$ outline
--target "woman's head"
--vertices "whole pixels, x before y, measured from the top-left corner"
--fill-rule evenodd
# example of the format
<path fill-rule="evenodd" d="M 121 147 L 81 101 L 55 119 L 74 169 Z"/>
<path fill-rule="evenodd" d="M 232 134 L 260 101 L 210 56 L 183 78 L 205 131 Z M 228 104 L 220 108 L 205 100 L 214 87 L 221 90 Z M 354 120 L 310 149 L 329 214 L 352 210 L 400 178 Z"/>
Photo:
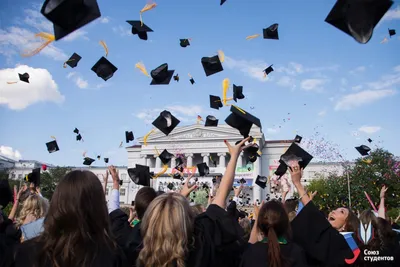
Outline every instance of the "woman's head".
<path fill-rule="evenodd" d="M 357 229 L 359 225 L 359 220 L 355 214 L 352 211 L 345 207 L 341 207 L 329 213 L 328 218 L 328 220 L 332 227 L 341 232 L 355 232 Z"/>
<path fill-rule="evenodd" d="M 23 203 L 23 205 L 18 217 L 17 221 L 17 225 L 20 226 L 24 224 L 24 220 L 25 220 L 27 216 L 31 216 L 37 220 L 45 216 L 46 216 L 47 212 L 49 208 L 49 204 L 47 200 L 37 194 L 31 194 Z"/>
<path fill-rule="evenodd" d="M 168 266 L 175 262 L 180 267 L 184 266 L 184 260 L 191 237 L 194 221 L 194 215 L 186 198 L 179 194 L 175 193 L 166 193 L 159 196 L 151 202 L 142 220 L 141 231 L 143 238 L 143 248 L 140 253 L 138 261 L 145 266 Z"/>
<path fill-rule="evenodd" d="M 191 205 L 192 210 L 195 216 L 196 216 L 204 212 L 205 211 L 203 205 L 199 204 L 193 204 L 195 205 Z"/>
<path fill-rule="evenodd" d="M 252 228 L 250 219 L 246 218 L 244 218 L 239 221 L 239 225 L 241 226 L 244 231 L 244 238 L 248 240 L 250 236 L 251 232 L 251 228 Z"/>
<path fill-rule="evenodd" d="M 68 173 L 58 184 L 51 200 L 49 211 L 44 222 L 44 230 L 40 238 L 44 245 L 42 249 L 42 254 L 46 254 L 51 260 L 54 266 L 58 266 L 60 264 L 64 266 L 73 266 L 76 262 L 84 265 L 95 256 L 97 248 L 106 246 L 110 248 L 115 247 L 110 237 L 110 226 L 108 212 L 105 198 L 102 186 L 96 175 L 88 171 L 75 170 Z M 60 257 L 54 257 L 54 255 L 63 255 Z"/>
<path fill-rule="evenodd" d="M 142 187 L 137 193 L 135 199 L 135 209 L 137 213 L 138 219 L 140 220 L 144 217 L 145 212 L 150 204 L 156 197 L 157 195 L 155 190 L 151 187 Z"/>

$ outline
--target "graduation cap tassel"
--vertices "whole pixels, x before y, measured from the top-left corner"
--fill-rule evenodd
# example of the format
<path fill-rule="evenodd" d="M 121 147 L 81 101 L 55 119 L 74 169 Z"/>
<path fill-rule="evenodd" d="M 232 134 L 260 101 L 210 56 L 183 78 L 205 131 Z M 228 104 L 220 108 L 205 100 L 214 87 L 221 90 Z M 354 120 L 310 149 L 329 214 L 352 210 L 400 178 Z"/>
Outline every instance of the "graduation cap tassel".
<path fill-rule="evenodd" d="M 148 77 L 150 77 L 150 76 L 147 71 L 144 64 L 141 62 L 139 62 L 135 64 L 135 67 L 139 69 L 142 73 Z"/>
<path fill-rule="evenodd" d="M 51 34 L 43 32 L 42 32 L 35 34 L 35 37 L 39 37 L 47 41 L 44 43 L 37 48 L 32 51 L 22 54 L 20 55 L 23 57 L 29 57 L 33 56 L 37 54 L 47 46 L 53 42 L 54 40 L 55 42 L 55 36 Z"/>
<path fill-rule="evenodd" d="M 155 129 L 152 129 L 151 131 L 144 136 L 143 141 L 145 146 L 147 146 L 147 140 L 149 136 L 153 133 Z"/>
<path fill-rule="evenodd" d="M 234 105 L 230 105 L 234 107 L 244 114 L 246 114 L 246 112 L 242 109 Z"/>
<path fill-rule="evenodd" d="M 225 59 L 225 55 L 223 51 L 222 50 L 218 50 L 218 56 L 221 62 L 222 63 L 223 63 Z"/>
<path fill-rule="evenodd" d="M 254 39 L 260 36 L 260 34 L 254 34 L 256 35 L 251 35 L 246 37 L 246 40 L 249 40 Z"/>
<path fill-rule="evenodd" d="M 222 101 L 225 106 L 228 105 L 226 104 L 228 100 L 227 99 L 227 92 L 229 88 L 229 79 L 227 78 L 225 78 L 222 83 L 223 89 L 223 97 Z"/>
<path fill-rule="evenodd" d="M 14 82 L 7 82 L 7 84 L 15 84 L 19 82 L 16 81 Z"/>
<path fill-rule="evenodd" d="M 155 151 L 158 157 L 159 155 L 160 157 L 160 154 L 157 148 L 158 147 L 154 147 Z"/>
<path fill-rule="evenodd" d="M 163 169 L 158 173 L 154 175 L 156 176 L 153 176 L 153 179 L 156 179 L 160 176 L 166 172 L 169 167 L 167 164 L 163 166 Z"/>
<path fill-rule="evenodd" d="M 108 54 L 108 48 L 105 42 L 101 40 L 99 43 L 104 49 L 105 51 L 105 55 L 107 58 Z"/>
<path fill-rule="evenodd" d="M 144 8 L 140 11 L 140 16 L 141 26 L 143 26 L 142 13 L 150 10 L 156 7 L 158 5 L 155 3 L 148 3 L 150 4 L 146 4 Z"/>
<path fill-rule="evenodd" d="M 63 63 L 63 68 L 67 68 L 67 63 L 75 60 L 76 59 L 70 59 L 66 61 Z"/>

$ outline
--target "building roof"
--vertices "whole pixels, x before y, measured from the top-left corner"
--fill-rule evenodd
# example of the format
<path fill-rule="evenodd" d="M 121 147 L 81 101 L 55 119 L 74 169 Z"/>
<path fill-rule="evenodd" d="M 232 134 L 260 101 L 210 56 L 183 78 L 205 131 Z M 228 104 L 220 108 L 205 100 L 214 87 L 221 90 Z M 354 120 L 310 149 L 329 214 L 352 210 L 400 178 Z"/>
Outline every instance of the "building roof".
<path fill-rule="evenodd" d="M 126 147 L 126 149 L 131 148 L 141 148 L 141 145 L 134 145 Z"/>
<path fill-rule="evenodd" d="M 293 140 L 266 140 L 264 144 L 270 144 L 285 143 L 292 143 L 295 141 Z"/>

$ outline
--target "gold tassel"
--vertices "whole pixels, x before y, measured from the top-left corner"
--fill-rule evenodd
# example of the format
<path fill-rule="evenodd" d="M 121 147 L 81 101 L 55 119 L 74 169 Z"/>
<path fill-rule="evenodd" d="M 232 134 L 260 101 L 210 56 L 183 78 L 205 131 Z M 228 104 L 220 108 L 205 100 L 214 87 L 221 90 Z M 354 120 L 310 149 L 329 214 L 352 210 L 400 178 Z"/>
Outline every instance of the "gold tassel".
<path fill-rule="evenodd" d="M 53 42 L 54 40 L 55 42 L 55 36 L 51 34 L 43 32 L 41 32 L 36 34 L 35 33 L 35 37 L 38 37 L 43 39 L 46 40 L 45 43 L 44 43 L 37 48 L 32 51 L 22 54 L 20 55 L 23 57 L 29 57 L 33 56 L 37 54 L 47 46 Z"/>
<path fill-rule="evenodd" d="M 15 84 L 19 82 L 17 82 L 7 82 L 7 84 Z"/>
<path fill-rule="evenodd" d="M 236 108 L 241 112 L 244 114 L 246 114 L 246 112 L 242 109 L 237 106 L 233 105 L 232 106 Z"/>
<path fill-rule="evenodd" d="M 160 154 L 158 150 L 157 147 L 154 147 L 155 151 L 158 157 Z"/>
<path fill-rule="evenodd" d="M 56 140 L 56 137 L 55 136 L 51 136 L 50 138 Z"/>
<path fill-rule="evenodd" d="M 256 35 L 251 35 L 246 37 L 246 40 L 250 40 L 256 38 L 260 36 L 260 34 L 254 34 Z"/>
<path fill-rule="evenodd" d="M 150 76 L 147 71 L 144 64 L 141 62 L 139 62 L 135 64 L 135 67 L 139 69 L 142 73 L 148 77 L 150 77 Z"/>
<path fill-rule="evenodd" d="M 227 105 L 227 100 L 228 102 L 227 96 L 227 92 L 229 88 L 229 79 L 227 78 L 225 79 L 224 79 L 222 83 L 223 89 L 223 97 L 222 101 L 225 106 Z"/>
<path fill-rule="evenodd" d="M 108 48 L 105 42 L 101 40 L 99 43 L 104 49 L 105 51 L 105 55 L 107 58 L 108 54 Z"/>
<path fill-rule="evenodd" d="M 147 140 L 150 135 L 156 130 L 154 129 L 151 130 L 151 131 L 144 136 L 143 141 L 145 146 L 147 146 Z"/>
<path fill-rule="evenodd" d="M 222 50 L 218 50 L 218 55 L 221 62 L 222 63 L 223 63 L 225 59 L 225 55 L 223 51 Z"/>
<path fill-rule="evenodd" d="M 163 169 L 158 173 L 154 175 L 156 176 L 153 176 L 153 179 L 157 179 L 157 178 L 165 173 L 169 167 L 167 164 L 163 166 Z"/>
<path fill-rule="evenodd" d="M 149 3 L 151 4 L 146 4 L 144 8 L 140 11 L 140 16 L 141 26 L 143 26 L 142 13 L 143 13 L 152 9 L 156 7 L 158 5 L 155 3 Z"/>

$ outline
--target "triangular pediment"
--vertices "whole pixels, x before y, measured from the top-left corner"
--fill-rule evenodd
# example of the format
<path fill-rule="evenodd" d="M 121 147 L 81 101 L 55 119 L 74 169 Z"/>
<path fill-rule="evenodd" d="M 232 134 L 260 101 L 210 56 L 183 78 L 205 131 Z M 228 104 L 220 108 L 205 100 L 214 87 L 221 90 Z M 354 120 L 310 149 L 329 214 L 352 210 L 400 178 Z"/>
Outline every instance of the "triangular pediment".
<path fill-rule="evenodd" d="M 183 142 L 201 140 L 213 140 L 236 139 L 241 140 L 239 139 L 244 138 L 240 135 L 239 131 L 227 125 L 220 125 L 217 127 L 205 127 L 204 125 L 196 124 L 187 126 L 177 127 L 167 136 L 159 130 L 155 130 L 147 139 L 147 143 L 158 142 L 172 142 L 170 141 Z M 262 134 L 258 127 L 254 127 L 250 133 L 250 135 L 256 138 L 261 138 Z M 139 143 L 143 144 L 143 137 L 138 139 Z"/>

